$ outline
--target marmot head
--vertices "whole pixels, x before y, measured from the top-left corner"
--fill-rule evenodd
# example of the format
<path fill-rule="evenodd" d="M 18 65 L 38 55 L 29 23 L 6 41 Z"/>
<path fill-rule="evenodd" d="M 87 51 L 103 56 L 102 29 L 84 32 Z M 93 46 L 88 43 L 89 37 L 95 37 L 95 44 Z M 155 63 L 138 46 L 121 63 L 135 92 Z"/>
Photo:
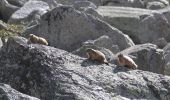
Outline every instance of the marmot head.
<path fill-rule="evenodd" d="M 86 51 L 87 53 L 91 52 L 94 52 L 94 49 L 91 48 L 87 48 Z"/>
<path fill-rule="evenodd" d="M 118 53 L 118 58 L 124 57 L 123 56 L 123 54 L 121 52 L 119 55 Z"/>
<path fill-rule="evenodd" d="M 29 37 L 31 38 L 36 36 L 34 34 L 30 34 Z"/>

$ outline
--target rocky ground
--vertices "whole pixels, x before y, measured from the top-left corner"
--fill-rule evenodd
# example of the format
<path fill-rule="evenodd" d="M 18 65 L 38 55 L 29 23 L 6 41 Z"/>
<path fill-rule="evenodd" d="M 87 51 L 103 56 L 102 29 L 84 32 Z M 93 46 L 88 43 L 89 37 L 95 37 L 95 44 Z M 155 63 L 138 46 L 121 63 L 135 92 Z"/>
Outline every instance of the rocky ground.
<path fill-rule="evenodd" d="M 170 18 L 170 11 L 169 0 L 0 0 L 0 35 L 1 39 L 0 44 L 0 97 L 1 100 L 170 100 Z M 95 61 L 87 60 L 85 53 L 86 48 L 91 48 L 99 50 L 105 54 L 108 61 L 109 61 L 109 65 L 99 63 Z M 118 66 L 116 59 L 119 53 L 122 53 L 132 58 L 139 67 L 135 70 L 131 70 L 124 67 Z M 50 45 L 48 46 L 37 44 L 27 44 L 29 34 L 33 34 L 46 38 Z M 15 25 L 23 26 L 20 31 Z M 10 30 L 10 34 L 5 33 Z M 11 28 L 15 28 L 11 32 Z"/>

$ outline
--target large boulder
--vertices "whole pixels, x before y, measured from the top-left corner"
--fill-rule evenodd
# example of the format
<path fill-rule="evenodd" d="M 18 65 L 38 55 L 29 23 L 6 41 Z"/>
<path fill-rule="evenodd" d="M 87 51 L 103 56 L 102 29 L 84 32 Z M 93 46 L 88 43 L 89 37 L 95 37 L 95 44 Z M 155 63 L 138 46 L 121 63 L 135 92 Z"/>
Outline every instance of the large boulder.
<path fill-rule="evenodd" d="M 12 88 L 10 87 L 12 86 L 8 86 L 10 85 L 0 83 L 0 100 L 40 100 L 40 99 L 26 95 L 22 93 L 21 93 L 16 90 Z"/>
<path fill-rule="evenodd" d="M 149 10 L 136 8 L 122 7 L 109 7 L 101 6 L 103 7 L 99 7 L 97 10 L 98 13 L 103 16 L 103 20 L 104 20 L 120 30 L 124 33 L 129 35 L 135 43 L 146 43 L 150 42 L 151 43 L 159 38 L 166 38 L 169 33 L 170 33 L 170 29 L 169 28 L 170 26 L 168 21 L 164 15 L 154 10 Z"/>
<path fill-rule="evenodd" d="M 19 9 L 20 8 L 9 3 L 8 2 L 7 0 L 0 0 L 0 14 L 2 18 L 3 21 L 7 22 L 10 17 L 15 11 Z"/>
<path fill-rule="evenodd" d="M 28 45 L 26 39 L 18 37 L 14 37 L 9 39 L 7 43 L 0 52 L 0 71 L 1 69 L 0 77 L 1 75 L 0 81 L 9 84 L 14 88 L 25 93 L 30 95 L 35 96 L 43 100 L 100 100 L 121 100 L 135 99 L 158 100 L 170 100 L 170 77 L 145 71 L 135 70 L 129 70 L 122 67 L 118 67 L 112 63 L 110 66 L 103 64 L 86 60 L 86 59 L 79 57 L 65 51 L 55 48 L 36 44 L 32 44 Z"/>
<path fill-rule="evenodd" d="M 86 48 L 85 49 L 84 46 L 88 48 L 90 46 L 96 47 L 101 48 L 99 47 L 109 49 L 110 51 L 116 54 L 116 53 L 120 51 L 119 47 L 117 46 L 119 45 L 114 45 L 112 39 L 108 36 L 104 35 L 94 40 L 89 40 L 83 43 L 83 46 L 81 48 L 83 47 L 85 50 Z"/>
<path fill-rule="evenodd" d="M 47 13 L 46 13 L 41 17 L 40 24 L 34 27 L 28 28 L 25 32 L 26 35 L 32 33 L 45 38 L 49 41 L 50 45 L 55 47 L 60 48 L 65 50 L 70 51 L 74 50 L 80 47 L 82 43 L 88 40 L 92 40 L 97 38 L 103 35 L 107 35 L 108 36 L 112 39 L 113 43 L 114 44 L 119 46 L 120 50 L 122 50 L 135 44 L 133 42 L 126 34 L 125 36 L 122 32 L 103 21 L 88 14 L 79 11 L 70 6 L 59 6 L 61 7 L 57 7 Z"/>
<path fill-rule="evenodd" d="M 136 63 L 139 67 L 139 69 L 152 72 L 162 74 L 164 74 L 165 66 L 165 59 L 163 54 L 163 50 L 162 49 L 158 49 L 157 46 L 149 43 L 146 44 L 136 45 L 126 49 L 118 53 L 118 54 L 121 53 L 127 55 L 129 55 Z"/>
<path fill-rule="evenodd" d="M 169 18 L 170 14 L 170 6 L 167 7 L 163 9 L 158 10 L 159 12 L 165 16 L 169 23 L 170 21 L 170 16 Z M 168 37 L 167 35 L 166 39 L 169 43 L 170 41 L 170 33 L 168 33 Z"/>
<path fill-rule="evenodd" d="M 32 22 L 40 19 L 41 15 L 42 15 L 48 11 L 50 9 L 48 4 L 42 1 L 27 1 L 29 2 L 25 3 L 23 7 L 22 7 L 14 13 L 12 15 L 8 21 L 8 23 L 14 24 L 18 23 L 16 24 L 28 24 Z"/>

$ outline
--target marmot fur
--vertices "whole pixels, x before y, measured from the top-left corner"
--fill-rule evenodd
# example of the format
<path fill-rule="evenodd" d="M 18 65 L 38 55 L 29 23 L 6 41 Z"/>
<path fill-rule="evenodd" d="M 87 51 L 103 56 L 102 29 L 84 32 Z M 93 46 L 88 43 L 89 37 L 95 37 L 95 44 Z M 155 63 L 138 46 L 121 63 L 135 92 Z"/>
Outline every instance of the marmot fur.
<path fill-rule="evenodd" d="M 132 59 L 128 56 L 122 55 L 124 54 L 119 54 L 118 57 L 118 64 L 121 66 L 127 67 L 131 69 L 136 69 L 138 67 L 136 63 L 132 60 L 134 59 Z"/>
<path fill-rule="evenodd" d="M 104 54 L 101 52 L 100 51 L 89 48 L 87 50 L 86 48 L 86 53 L 88 57 L 88 59 L 93 60 L 100 61 L 98 62 L 104 63 L 108 65 L 109 65 L 109 64 Z"/>
<path fill-rule="evenodd" d="M 37 44 L 49 45 L 48 44 L 47 40 L 41 37 L 39 37 L 33 34 L 30 34 L 29 37 L 29 42 Z"/>

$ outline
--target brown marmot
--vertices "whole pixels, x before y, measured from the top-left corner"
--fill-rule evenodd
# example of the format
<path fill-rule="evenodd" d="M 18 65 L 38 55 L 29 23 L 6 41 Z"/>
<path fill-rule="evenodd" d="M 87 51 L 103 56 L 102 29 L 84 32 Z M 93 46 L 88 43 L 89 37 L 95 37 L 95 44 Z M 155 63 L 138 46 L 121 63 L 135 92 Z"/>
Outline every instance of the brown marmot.
<path fill-rule="evenodd" d="M 28 43 L 31 42 L 29 43 L 33 43 L 37 44 L 35 43 L 39 44 L 48 45 L 48 42 L 46 41 L 47 40 L 41 37 L 39 37 L 33 34 L 31 34 L 29 35 L 29 39 Z"/>
<path fill-rule="evenodd" d="M 118 64 L 121 66 L 127 67 L 131 69 L 136 69 L 138 67 L 137 64 L 132 60 L 134 59 L 132 59 L 128 56 L 121 54 L 119 54 L 118 57 L 117 61 L 118 59 Z"/>
<path fill-rule="evenodd" d="M 88 48 L 87 50 L 86 48 L 86 53 L 88 57 L 88 59 L 93 60 L 100 61 L 98 62 L 104 63 L 108 65 L 109 65 L 109 64 L 104 54 L 101 52 L 97 50 L 91 49 L 93 48 Z"/>

